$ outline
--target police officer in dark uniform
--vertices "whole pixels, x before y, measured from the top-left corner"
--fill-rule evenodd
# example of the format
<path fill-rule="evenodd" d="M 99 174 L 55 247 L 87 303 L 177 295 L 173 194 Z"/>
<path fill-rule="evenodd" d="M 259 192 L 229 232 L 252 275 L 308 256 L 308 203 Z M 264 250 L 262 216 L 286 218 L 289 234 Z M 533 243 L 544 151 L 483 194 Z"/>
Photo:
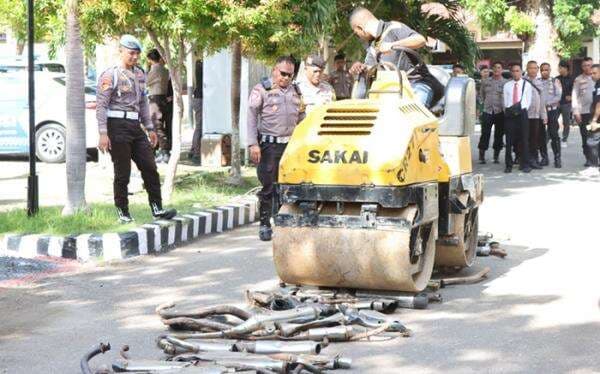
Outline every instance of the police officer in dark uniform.
<path fill-rule="evenodd" d="M 150 117 L 148 100 L 145 91 L 146 78 L 143 70 L 136 66 L 142 49 L 141 44 L 136 38 L 130 35 L 123 35 L 120 41 L 120 63 L 102 73 L 99 79 L 97 90 L 97 119 L 100 136 L 99 143 L 99 149 L 103 152 L 109 151 L 114 165 L 114 200 L 121 223 L 129 223 L 133 221 L 128 208 L 128 186 L 132 159 L 140 171 L 148 194 L 151 210 L 154 217 L 159 218 L 169 219 L 175 216 L 177 212 L 173 209 L 162 209 L 162 201 L 159 176 L 152 148 L 157 144 L 157 137 Z M 142 128 L 142 124 L 146 128 L 146 133 Z"/>
<path fill-rule="evenodd" d="M 278 178 L 279 162 L 296 125 L 305 117 L 300 91 L 296 84 L 292 82 L 295 69 L 295 60 L 288 56 L 278 58 L 272 73 L 272 78 L 256 85 L 249 96 L 247 135 L 250 157 L 253 162 L 258 165 L 257 172 L 262 188 L 258 194 L 260 221 L 259 238 L 264 241 L 271 241 L 272 231 L 270 222 L 273 211 L 275 196 L 274 184 Z"/>
<path fill-rule="evenodd" d="M 592 78 L 595 83 L 594 84 L 592 96 L 593 100 L 590 109 L 592 116 L 591 122 L 588 126 L 589 135 L 587 139 L 587 143 L 591 160 L 593 166 L 599 166 L 600 144 L 600 64 L 594 64 L 592 67 Z"/>

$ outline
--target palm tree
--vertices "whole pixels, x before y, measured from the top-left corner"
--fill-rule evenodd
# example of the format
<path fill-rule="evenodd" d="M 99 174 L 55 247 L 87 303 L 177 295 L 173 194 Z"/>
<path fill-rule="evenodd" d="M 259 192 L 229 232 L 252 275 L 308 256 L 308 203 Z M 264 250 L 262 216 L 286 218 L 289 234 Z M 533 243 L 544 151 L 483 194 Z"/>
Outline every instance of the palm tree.
<path fill-rule="evenodd" d="M 241 149 L 239 120 L 240 116 L 241 73 L 242 55 L 241 40 L 235 40 L 231 46 L 231 54 L 232 58 L 231 65 L 231 107 L 232 129 L 232 157 L 229 183 L 236 185 L 242 185 L 241 164 L 241 156 L 240 147 Z"/>
<path fill-rule="evenodd" d="M 66 109 L 67 113 L 66 130 L 66 164 L 67 186 L 67 203 L 63 210 L 63 215 L 70 215 L 85 208 L 86 204 L 85 198 L 86 148 L 85 106 L 84 85 L 84 63 L 82 42 L 80 25 L 78 15 L 78 0 L 66 0 L 66 87 L 67 100 Z"/>

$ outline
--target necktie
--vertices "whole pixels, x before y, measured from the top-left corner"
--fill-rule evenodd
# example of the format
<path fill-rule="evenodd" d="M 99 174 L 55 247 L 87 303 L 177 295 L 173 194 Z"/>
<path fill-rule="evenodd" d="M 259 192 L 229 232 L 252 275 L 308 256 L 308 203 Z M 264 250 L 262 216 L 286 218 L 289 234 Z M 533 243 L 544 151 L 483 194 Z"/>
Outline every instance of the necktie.
<path fill-rule="evenodd" d="M 513 89 L 513 105 L 517 103 L 518 103 L 518 82 L 515 82 Z"/>

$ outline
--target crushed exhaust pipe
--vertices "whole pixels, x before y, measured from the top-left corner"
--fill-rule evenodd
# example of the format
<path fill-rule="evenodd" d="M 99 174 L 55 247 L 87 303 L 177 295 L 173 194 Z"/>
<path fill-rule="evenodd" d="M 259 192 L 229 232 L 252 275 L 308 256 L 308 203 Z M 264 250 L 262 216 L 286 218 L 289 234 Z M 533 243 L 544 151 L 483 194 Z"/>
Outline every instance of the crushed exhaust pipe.
<path fill-rule="evenodd" d="M 270 354 L 287 353 L 296 354 L 303 353 L 317 355 L 322 351 L 322 344 L 312 341 L 295 341 L 291 342 L 273 341 L 257 341 L 255 342 L 236 342 L 233 347 L 234 351 L 246 352 L 258 354 Z"/>

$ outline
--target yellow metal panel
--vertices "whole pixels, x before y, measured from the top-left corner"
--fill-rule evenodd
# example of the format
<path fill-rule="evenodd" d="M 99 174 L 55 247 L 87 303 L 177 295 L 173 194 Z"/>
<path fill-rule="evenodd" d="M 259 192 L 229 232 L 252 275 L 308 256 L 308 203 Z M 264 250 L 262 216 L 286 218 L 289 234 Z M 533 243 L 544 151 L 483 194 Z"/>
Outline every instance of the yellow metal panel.
<path fill-rule="evenodd" d="M 415 100 L 409 83 L 404 74 L 403 94 L 400 98 L 398 75 L 394 72 L 379 72 L 377 81 L 372 84 L 369 99 L 347 100 L 327 104 L 314 109 L 295 130 L 280 163 L 279 182 L 287 184 L 358 185 L 400 186 L 429 181 L 447 181 L 452 174 L 440 151 L 440 138 L 438 132 L 439 120 Z M 452 153 L 461 156 L 456 170 L 470 169 L 470 153 L 467 142 L 459 141 L 451 147 Z M 468 161 L 462 160 L 464 151 L 468 154 Z"/>
<path fill-rule="evenodd" d="M 451 176 L 456 176 L 472 172 L 472 162 L 471 155 L 470 138 L 467 136 L 462 137 L 446 136 L 440 136 L 440 146 L 443 157 L 449 168 Z"/>

